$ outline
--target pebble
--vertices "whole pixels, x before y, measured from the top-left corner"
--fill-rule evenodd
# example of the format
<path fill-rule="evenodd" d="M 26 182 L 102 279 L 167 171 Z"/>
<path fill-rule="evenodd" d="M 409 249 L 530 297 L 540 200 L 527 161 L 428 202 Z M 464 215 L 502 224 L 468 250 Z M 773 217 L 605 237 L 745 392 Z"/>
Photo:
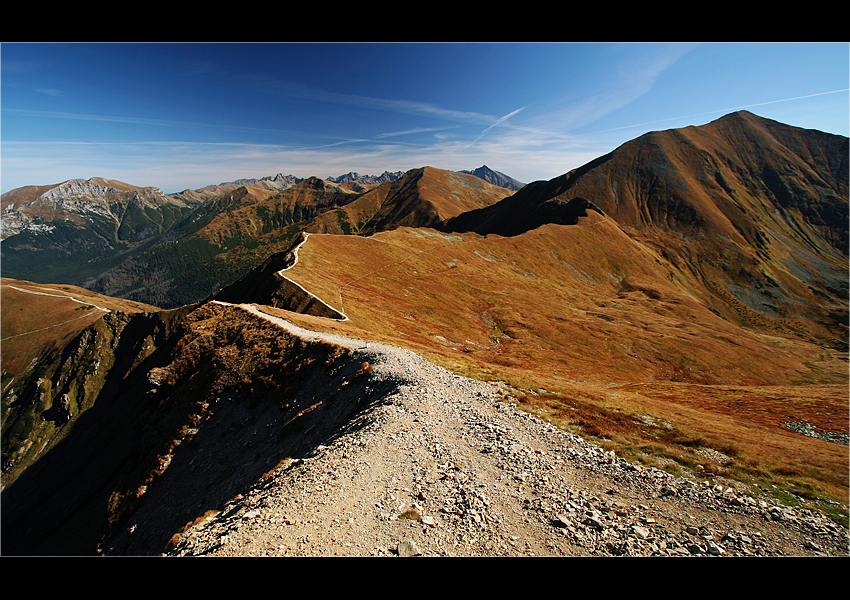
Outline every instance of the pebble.
<path fill-rule="evenodd" d="M 695 556 L 848 555 L 848 531 L 817 512 L 783 506 L 735 489 L 679 478 L 657 468 L 633 464 L 574 434 L 563 431 L 514 405 L 505 387 L 465 378 L 436 366 L 411 352 L 374 341 L 369 346 L 349 345 L 354 363 L 366 360 L 375 367 L 367 382 L 348 382 L 347 393 L 355 394 L 357 384 L 387 391 L 359 415 L 359 425 L 326 442 L 316 455 L 281 466 L 270 483 L 243 494 L 244 511 L 239 529 L 231 529 L 235 516 L 222 513 L 188 529 L 169 554 L 258 555 L 271 549 L 293 555 L 444 556 L 588 555 L 595 556 Z M 287 515 L 274 520 L 269 514 Z"/>

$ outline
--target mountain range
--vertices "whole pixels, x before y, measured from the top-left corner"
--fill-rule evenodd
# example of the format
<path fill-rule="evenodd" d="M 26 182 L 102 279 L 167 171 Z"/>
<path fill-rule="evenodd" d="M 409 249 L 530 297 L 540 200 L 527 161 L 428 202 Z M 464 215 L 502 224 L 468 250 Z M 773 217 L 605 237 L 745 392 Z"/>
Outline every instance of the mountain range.
<path fill-rule="evenodd" d="M 243 180 L 170 195 L 105 179 L 74 180 L 55 186 L 31 186 L 3 194 L 3 545 L 14 553 L 93 553 L 123 527 L 184 445 L 190 444 L 222 397 L 248 422 L 253 410 L 282 411 L 281 449 L 304 453 L 354 416 L 348 407 L 323 422 L 312 409 L 325 380 L 339 386 L 362 380 L 353 371 L 339 384 L 344 349 L 282 334 L 236 307 L 247 306 L 305 328 L 407 348 L 457 373 L 503 383 L 561 426 L 592 436 L 632 459 L 693 472 L 699 449 L 712 448 L 735 457 L 729 466 L 699 475 L 756 480 L 798 494 L 845 499 L 848 488 L 846 447 L 821 440 L 848 434 L 848 139 L 785 125 L 742 110 L 702 126 L 648 133 L 558 178 L 522 185 L 486 167 L 463 173 L 426 167 L 381 175 Z M 212 473 L 207 496 L 223 503 L 239 488 L 225 473 Z M 240 473 L 239 486 L 263 476 L 267 462 L 258 458 Z M 617 426 L 647 418 L 669 424 L 669 433 Z M 788 422 L 804 423 L 823 434 L 817 439 L 789 433 Z M 174 520 L 196 518 L 188 499 Z"/>
<path fill-rule="evenodd" d="M 277 175 L 260 179 L 243 179 L 167 195 L 157 188 L 142 188 L 107 179 L 74 180 L 53 186 L 27 186 L 2 195 L 3 234 L 2 257 L 4 275 L 15 278 L 76 284 L 104 294 L 125 297 L 170 309 L 201 300 L 262 261 L 269 252 L 285 249 L 300 229 L 316 227 L 347 233 L 373 231 L 406 223 L 430 223 L 463 210 L 482 206 L 477 189 L 488 189 L 480 198 L 503 198 L 509 191 L 487 185 L 484 179 L 469 175 L 449 175 L 458 186 L 436 202 L 446 205 L 435 210 L 431 184 L 438 194 L 447 185 L 430 176 L 421 182 L 421 169 L 406 174 L 385 172 L 380 176 L 363 176 L 353 173 L 326 179 Z M 494 172 L 483 166 L 478 172 L 483 178 Z M 341 209 L 355 200 L 359 201 L 341 212 L 329 209 Z M 310 223 L 321 216 L 321 223 Z"/>

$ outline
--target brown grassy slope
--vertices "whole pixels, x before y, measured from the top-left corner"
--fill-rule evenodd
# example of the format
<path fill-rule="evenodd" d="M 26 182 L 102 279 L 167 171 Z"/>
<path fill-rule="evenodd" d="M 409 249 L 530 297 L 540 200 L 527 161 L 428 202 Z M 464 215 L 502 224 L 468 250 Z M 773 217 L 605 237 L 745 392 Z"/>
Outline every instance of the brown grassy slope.
<path fill-rule="evenodd" d="M 243 186 L 211 200 L 202 210 L 215 215 L 194 235 L 217 245 L 225 245 L 229 238 L 258 238 L 273 231 L 274 227 L 280 227 L 296 222 L 306 221 L 327 210 L 350 203 L 358 195 L 333 184 L 311 177 L 290 188 L 280 191 L 253 186 Z"/>
<path fill-rule="evenodd" d="M 510 190 L 490 184 L 472 175 L 428 167 L 410 170 L 399 179 L 385 183 L 364 194 L 338 211 L 326 213 L 318 218 L 306 230 L 315 233 L 348 233 L 369 234 L 401 226 L 418 227 L 427 227 L 470 210 L 489 206 L 511 194 Z"/>
<path fill-rule="evenodd" d="M 440 234 L 434 230 L 405 228 L 368 237 L 311 235 L 299 252 L 299 263 L 285 275 L 349 316 L 352 325 L 365 331 L 418 340 L 424 347 L 433 347 L 435 340 L 445 340 L 443 346 L 468 350 L 465 354 L 525 367 L 538 363 L 561 364 L 560 375 L 577 380 L 645 381 L 679 379 L 706 383 L 787 384 L 796 379 L 824 379 L 810 367 L 823 356 L 835 357 L 839 354 L 801 341 L 745 330 L 721 318 L 696 301 L 688 289 L 669 279 L 670 268 L 651 251 L 637 244 L 612 221 L 593 213 L 576 226 L 547 225 L 517 237 Z M 833 362 L 832 382 L 844 380 L 839 362 Z"/>
<path fill-rule="evenodd" d="M 5 390 L 8 377 L 21 375 L 31 362 L 52 347 L 57 346 L 103 316 L 105 312 L 96 307 L 130 313 L 154 311 L 159 309 L 145 304 L 101 295 L 76 286 L 41 284 L 7 278 L 1 278 L 0 305 L 3 314 L 0 323 L 0 348 L 2 352 L 2 366 Z"/>
<path fill-rule="evenodd" d="M 813 419 L 816 406 L 831 406 L 834 430 L 847 430 L 847 405 L 838 401 L 847 391 L 847 354 L 791 337 L 761 333 L 723 319 L 701 304 L 692 289 L 673 276 L 676 270 L 651 249 L 636 242 L 613 221 L 591 211 L 574 226 L 547 225 L 514 237 L 445 234 L 434 230 L 403 228 L 369 237 L 311 235 L 299 252 L 299 262 L 286 275 L 349 316 L 348 323 L 286 313 L 299 324 L 369 339 L 389 341 L 413 349 L 450 368 L 478 377 L 505 380 L 522 389 L 546 389 L 548 399 L 535 407 L 567 426 L 582 427 L 579 416 L 601 411 L 602 426 L 585 431 L 614 443 L 621 451 L 676 456 L 682 464 L 692 464 L 695 439 L 708 446 L 736 451 L 737 476 L 771 477 L 770 468 L 797 462 L 813 466 L 792 470 L 806 485 L 817 485 L 839 494 L 847 492 L 847 447 L 793 434 L 781 423 L 784 414 Z M 655 430 L 635 428 L 623 436 L 615 426 L 620 414 L 646 414 L 673 423 L 678 437 L 657 442 Z M 758 398 L 765 386 L 791 386 L 792 394 L 777 393 L 771 404 L 752 399 L 752 415 L 739 408 L 747 402 L 716 402 L 714 398 Z M 659 382 L 680 382 L 676 394 L 658 395 Z M 577 408 L 557 409 L 565 398 L 583 403 Z M 731 465 L 717 471 L 731 473 Z"/>
<path fill-rule="evenodd" d="M 445 230 L 515 235 L 548 222 L 568 222 L 579 199 L 616 220 L 631 237 L 671 262 L 677 280 L 691 282 L 701 302 L 738 323 L 767 333 L 800 336 L 846 349 L 847 331 L 847 225 L 848 221 L 847 138 L 791 127 L 743 112 L 726 116 L 708 125 L 649 133 L 572 172 L 547 182 L 535 182 L 497 205 L 462 215 L 440 227 Z"/>
<path fill-rule="evenodd" d="M 0 208 L 4 209 L 8 206 L 15 203 L 26 203 L 31 202 L 46 192 L 61 184 L 50 184 L 46 185 L 33 185 L 25 186 L 11 190 L 3 194 L 0 203 Z"/>

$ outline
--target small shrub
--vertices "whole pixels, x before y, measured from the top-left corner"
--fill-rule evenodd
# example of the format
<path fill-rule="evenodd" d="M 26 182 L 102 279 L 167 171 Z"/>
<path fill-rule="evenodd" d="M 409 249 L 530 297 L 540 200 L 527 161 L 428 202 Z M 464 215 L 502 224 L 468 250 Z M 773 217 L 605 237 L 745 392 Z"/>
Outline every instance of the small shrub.
<path fill-rule="evenodd" d="M 172 550 L 177 547 L 183 534 L 179 533 L 175 533 L 170 539 L 165 548 L 165 552 Z"/>
<path fill-rule="evenodd" d="M 374 367 L 368 362 L 364 362 L 356 373 L 354 378 L 357 379 L 361 378 L 361 377 L 369 375 L 373 373 Z"/>

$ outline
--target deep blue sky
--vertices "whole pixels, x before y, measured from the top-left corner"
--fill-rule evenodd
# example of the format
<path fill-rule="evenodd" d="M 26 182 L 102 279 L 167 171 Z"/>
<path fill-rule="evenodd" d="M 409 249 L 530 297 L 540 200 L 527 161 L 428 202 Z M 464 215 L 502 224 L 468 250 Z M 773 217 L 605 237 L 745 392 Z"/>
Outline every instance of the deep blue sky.
<path fill-rule="evenodd" d="M 368 175 L 429 165 L 450 170 L 472 169 L 484 164 L 525 182 L 553 178 L 651 130 L 703 124 L 740 108 L 792 125 L 850 136 L 848 43 L 712 43 L 692 44 L 642 43 L 298 44 L 61 44 L 5 43 L 0 46 L 2 193 L 20 186 L 57 183 L 72 178 L 108 177 L 136 185 L 154 185 L 168 193 L 241 178 L 285 174 L 326 177 L 353 171 Z"/>

